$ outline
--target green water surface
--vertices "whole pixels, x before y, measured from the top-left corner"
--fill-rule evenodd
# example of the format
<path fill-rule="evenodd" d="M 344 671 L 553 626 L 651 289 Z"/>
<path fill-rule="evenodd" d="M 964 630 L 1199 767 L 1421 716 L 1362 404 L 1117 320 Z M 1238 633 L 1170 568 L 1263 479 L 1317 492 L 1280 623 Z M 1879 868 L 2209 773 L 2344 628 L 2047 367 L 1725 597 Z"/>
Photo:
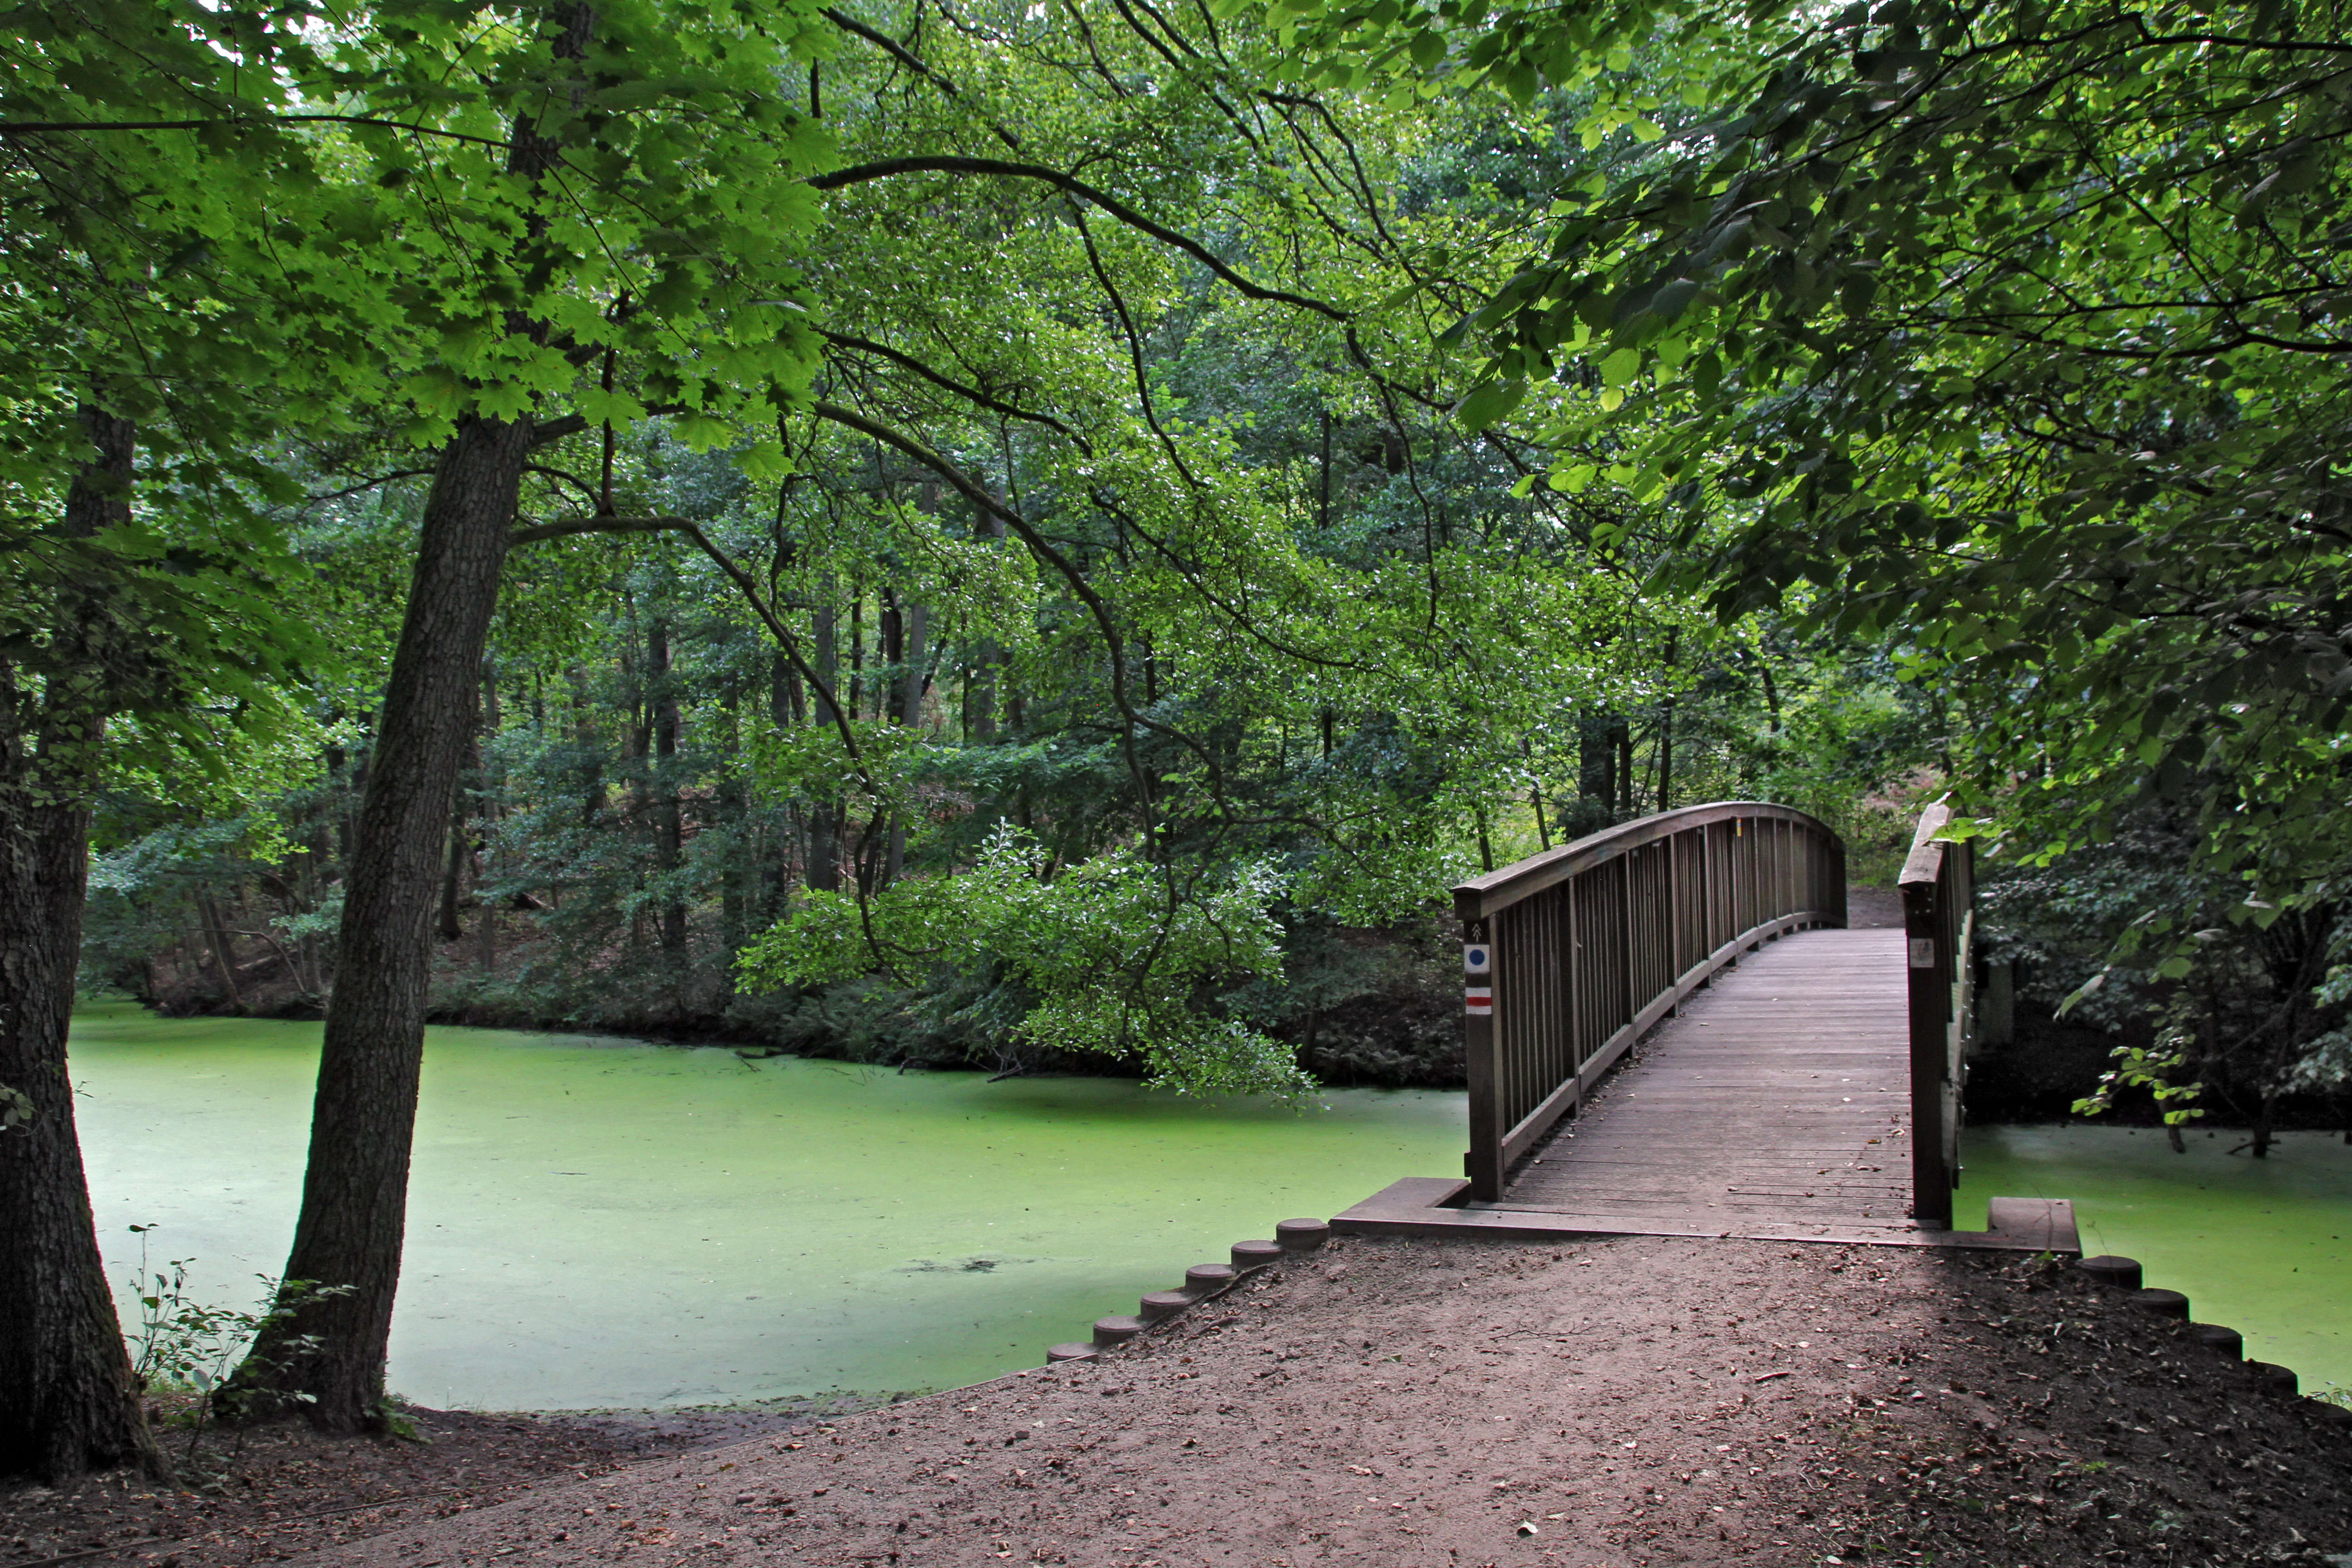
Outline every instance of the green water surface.
<path fill-rule="evenodd" d="M 393 1387 L 425 1403 L 520 1409 L 673 1405 L 951 1387 L 1037 1363 L 1046 1343 L 1085 1336 L 1087 1324 L 1289 1215 L 1328 1215 L 1397 1178 L 1458 1171 L 1465 1111 L 1458 1093 L 1327 1090 L 1307 1110 L 1155 1095 L 1125 1081 L 908 1073 L 566 1036 L 436 1027 L 429 1031 L 406 1264 L 392 1347 Z M 2087 1248 L 2142 1258 L 2149 1283 L 2185 1290 L 2199 1319 L 2241 1328 L 2252 1355 L 2296 1368 L 2307 1390 L 2352 1385 L 2352 1151 L 2333 1134 L 2289 1133 L 2267 1162 L 2226 1154 L 2237 1137 L 2196 1135 L 2174 1156 L 2158 1131 L 2056 1126 L 1970 1130 L 1958 1224 L 1980 1227 L 1988 1194 L 2073 1197 Z M 71 1060 L 100 1237 L 118 1279 L 134 1267 L 132 1224 L 153 1224 L 152 1258 L 195 1258 L 193 1295 L 220 1303 L 249 1301 L 255 1275 L 282 1266 L 295 1215 L 320 1033 L 315 1024 L 158 1019 L 128 1004 L 89 1005 L 76 1016 Z"/>
<path fill-rule="evenodd" d="M 2190 1134 L 2186 1153 L 2173 1154 L 2161 1130 L 2049 1126 L 1970 1129 L 1963 1141 L 1964 1174 L 1955 1223 L 1962 1228 L 1982 1227 L 1988 1194 L 2073 1198 L 2086 1253 L 2121 1254 L 2142 1260 L 2147 1284 L 2187 1293 L 2196 1320 L 2235 1327 L 2244 1333 L 2248 1356 L 2295 1369 L 2306 1393 L 2352 1388 L 2352 1152 L 2335 1132 L 2288 1132 L 2263 1162 L 2227 1152 L 2245 1137 L 2230 1131 Z"/>
<path fill-rule="evenodd" d="M 435 1027 L 428 1031 L 406 1262 L 391 1347 L 391 1386 L 425 1403 L 514 1409 L 656 1405 L 957 1386 L 1040 1362 L 1049 1342 L 1085 1337 L 1093 1318 L 1118 1311 L 1286 1216 L 1332 1215 L 1401 1176 L 1458 1170 L 1465 1111 L 1459 1093 L 1328 1090 L 1304 1109 L 1181 1099 L 1115 1080 L 887 1072 L 841 1064 L 504 1031 Z M 244 1304 L 255 1273 L 282 1268 L 295 1216 L 319 1043 L 317 1024 L 156 1018 L 129 1004 L 89 1005 L 76 1015 L 70 1058 L 100 1236 L 116 1277 L 135 1268 L 134 1224 L 153 1224 L 152 1258 L 196 1258 L 192 1295 Z"/>

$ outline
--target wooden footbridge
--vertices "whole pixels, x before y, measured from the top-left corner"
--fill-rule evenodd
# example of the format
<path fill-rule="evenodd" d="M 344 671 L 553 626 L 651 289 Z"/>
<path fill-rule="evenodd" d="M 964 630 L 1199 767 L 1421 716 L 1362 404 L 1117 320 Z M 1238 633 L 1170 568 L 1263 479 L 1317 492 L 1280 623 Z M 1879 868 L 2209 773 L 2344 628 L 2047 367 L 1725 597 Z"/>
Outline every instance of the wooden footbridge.
<path fill-rule="evenodd" d="M 1402 1180 L 1332 1221 L 1336 1230 L 1546 1236 L 1633 1234 L 2080 1252 L 2070 1204 L 1993 1197 L 1987 1231 L 1954 1231 L 1961 1087 L 1974 1035 L 1972 858 L 1968 843 L 1942 838 L 1949 813 L 1938 805 L 1924 814 L 1901 879 L 1900 928 L 1850 927 L 1843 843 L 1818 819 L 1781 805 L 1740 802 L 1696 806 L 1639 819 L 1507 867 L 1454 889 L 1463 931 L 1470 1123 L 1465 1177 Z"/>

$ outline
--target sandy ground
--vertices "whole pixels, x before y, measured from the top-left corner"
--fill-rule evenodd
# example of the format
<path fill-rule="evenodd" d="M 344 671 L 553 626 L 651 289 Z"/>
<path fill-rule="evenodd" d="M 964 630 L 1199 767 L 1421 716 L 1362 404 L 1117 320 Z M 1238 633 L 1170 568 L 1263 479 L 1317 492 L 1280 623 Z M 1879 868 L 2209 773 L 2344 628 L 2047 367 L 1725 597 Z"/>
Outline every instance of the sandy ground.
<path fill-rule="evenodd" d="M 444 1568 L 503 1562 L 684 1565 L 1048 1563 L 1094 1568 L 1293 1568 L 1334 1562 L 1433 1568 L 1894 1563 L 1999 1565 L 2325 1563 L 2352 1549 L 2352 1436 L 2155 1318 L 2055 1265 L 1992 1256 L 1633 1237 L 1573 1244 L 1338 1237 L 1323 1252 L 1286 1260 L 1118 1352 L 584 1479 L 298 1559 L 317 1568 Z"/>

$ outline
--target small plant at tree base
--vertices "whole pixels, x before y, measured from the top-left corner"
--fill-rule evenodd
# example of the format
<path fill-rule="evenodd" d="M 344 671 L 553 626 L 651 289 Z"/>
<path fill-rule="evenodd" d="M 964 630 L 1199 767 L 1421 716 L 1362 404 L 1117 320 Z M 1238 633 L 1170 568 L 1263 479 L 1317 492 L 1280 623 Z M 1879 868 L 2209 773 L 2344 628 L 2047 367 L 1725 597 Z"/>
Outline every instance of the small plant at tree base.
<path fill-rule="evenodd" d="M 162 1270 L 150 1269 L 147 1237 L 156 1226 L 135 1225 L 128 1228 L 141 1238 L 140 1265 L 131 1282 L 139 1311 L 137 1330 L 128 1336 L 135 1374 L 143 1388 L 187 1389 L 198 1397 L 186 1420 L 192 1431 L 185 1458 L 194 1458 L 204 1435 L 217 1415 L 236 1414 L 228 1402 L 240 1396 L 222 1390 L 224 1379 L 266 1327 L 291 1315 L 300 1302 L 350 1293 L 349 1286 L 320 1287 L 310 1281 L 289 1280 L 281 1285 L 266 1275 L 256 1275 L 263 1289 L 257 1310 L 206 1305 L 187 1294 L 187 1272 L 194 1258 L 170 1260 Z M 310 1335 L 281 1342 L 278 1355 L 287 1359 L 315 1347 Z M 300 1400 L 309 1396 L 292 1393 L 282 1396 Z"/>
<path fill-rule="evenodd" d="M 427 1446 L 433 1441 L 390 1396 L 379 1401 L 377 1408 L 384 1432 L 394 1438 Z"/>

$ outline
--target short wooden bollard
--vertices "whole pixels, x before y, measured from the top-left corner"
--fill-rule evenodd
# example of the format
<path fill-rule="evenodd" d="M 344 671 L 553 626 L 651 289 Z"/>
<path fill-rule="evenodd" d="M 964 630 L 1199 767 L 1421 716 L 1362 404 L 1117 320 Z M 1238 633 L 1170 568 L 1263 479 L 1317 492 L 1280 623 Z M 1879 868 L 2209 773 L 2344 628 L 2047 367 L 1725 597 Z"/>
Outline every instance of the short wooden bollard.
<path fill-rule="evenodd" d="M 1238 1271 L 1225 1264 L 1202 1264 L 1193 1266 L 1186 1270 L 1184 1289 L 1196 1300 L 1220 1291 L 1231 1286 L 1238 1277 Z"/>
<path fill-rule="evenodd" d="M 1279 1260 L 1284 1255 L 1284 1248 L 1276 1242 L 1269 1240 L 1246 1240 L 1234 1244 L 1231 1249 L 1232 1267 L 1239 1273 L 1245 1273 Z"/>
<path fill-rule="evenodd" d="M 1301 1252 L 1319 1248 L 1330 1236 L 1330 1226 L 1327 1220 L 1310 1218 L 1295 1218 L 1280 1221 L 1276 1227 L 1276 1241 L 1286 1251 Z"/>
<path fill-rule="evenodd" d="M 1148 1323 L 1157 1323 L 1177 1315 L 1194 1303 L 1196 1297 L 1181 1289 L 1149 1293 L 1140 1299 L 1139 1316 Z"/>
<path fill-rule="evenodd" d="M 2250 1362 L 2245 1364 L 2260 1384 L 2267 1391 L 2291 1396 L 2299 1394 L 2299 1378 L 2292 1369 L 2273 1363 Z"/>
<path fill-rule="evenodd" d="M 2114 1255 L 2100 1255 L 2081 1259 L 2075 1266 L 2080 1271 L 2100 1284 L 2136 1292 L 2143 1287 L 2142 1266 L 2138 1260 Z"/>
<path fill-rule="evenodd" d="M 2237 1330 L 2217 1325 L 2191 1323 L 2190 1330 L 2192 1336 L 2204 1347 L 2232 1361 L 2243 1360 L 2243 1336 Z"/>
<path fill-rule="evenodd" d="M 1126 1342 L 1141 1333 L 1148 1325 L 1142 1317 L 1121 1315 L 1106 1317 L 1097 1321 L 1093 1327 L 1094 1343 L 1100 1348 L 1108 1348 Z"/>

